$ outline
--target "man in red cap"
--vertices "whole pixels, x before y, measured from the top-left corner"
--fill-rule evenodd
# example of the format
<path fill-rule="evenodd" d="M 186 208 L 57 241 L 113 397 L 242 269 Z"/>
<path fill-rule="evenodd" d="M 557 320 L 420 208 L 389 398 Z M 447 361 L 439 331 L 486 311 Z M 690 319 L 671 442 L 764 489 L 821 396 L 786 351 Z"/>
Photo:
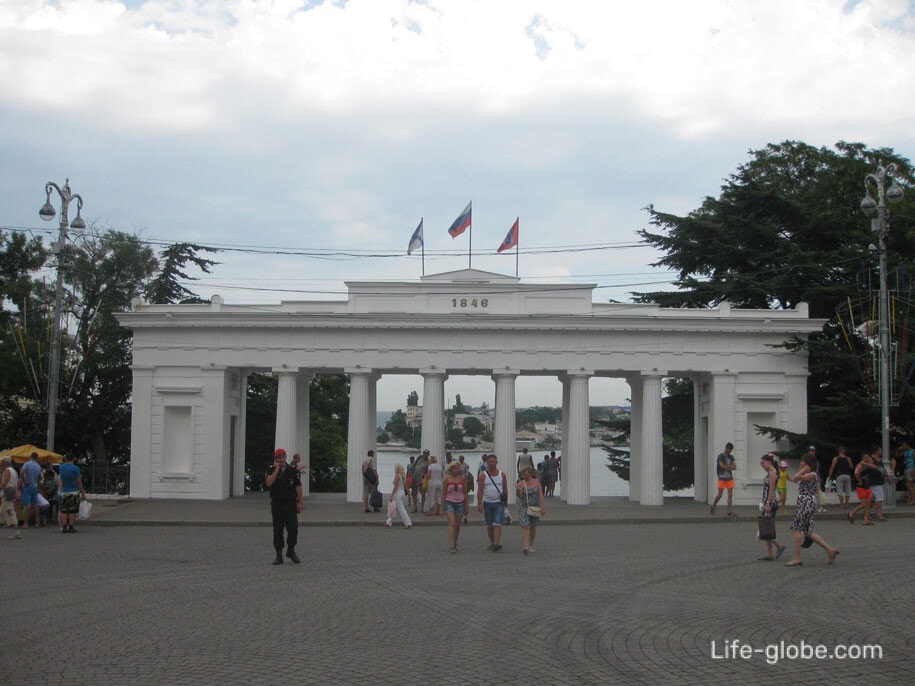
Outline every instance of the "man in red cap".
<path fill-rule="evenodd" d="M 300 474 L 296 468 L 286 463 L 286 450 L 279 448 L 275 451 L 273 468 L 266 474 L 266 484 L 270 492 L 274 547 L 277 554 L 272 564 L 277 565 L 283 564 L 284 528 L 286 532 L 286 556 L 296 564 L 301 562 L 295 551 L 298 528 L 298 513 L 302 512 L 303 496 Z"/>

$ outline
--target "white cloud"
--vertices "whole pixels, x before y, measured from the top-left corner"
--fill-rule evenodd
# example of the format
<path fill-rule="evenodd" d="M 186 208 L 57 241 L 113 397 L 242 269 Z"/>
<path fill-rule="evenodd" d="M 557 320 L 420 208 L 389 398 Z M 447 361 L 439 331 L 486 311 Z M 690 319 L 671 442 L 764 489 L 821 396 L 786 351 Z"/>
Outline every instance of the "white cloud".
<path fill-rule="evenodd" d="M 625 300 L 629 291 L 662 289 L 648 248 L 526 254 L 524 249 L 636 242 L 648 205 L 679 214 L 697 207 L 755 148 L 790 138 L 827 146 L 841 139 L 892 147 L 910 158 L 915 150 L 915 90 L 908 85 L 915 68 L 915 12 L 905 0 L 827 0 L 594 2 L 589 0 L 350 0 L 346 2 L 221 0 L 3 0 L 0 14 L 0 226 L 34 227 L 44 182 L 69 176 L 86 201 L 85 216 L 122 228 L 141 227 L 148 238 L 284 248 L 403 250 L 421 215 L 425 222 L 427 273 L 465 267 L 467 242 L 450 239 L 444 231 L 468 200 L 474 200 L 473 267 L 514 274 L 514 255 L 494 253 L 516 216 L 521 216 L 521 278 L 599 283 L 595 298 Z M 422 268 L 419 256 L 336 260 L 227 254 L 198 290 L 247 303 L 318 296 L 310 293 L 227 290 L 231 285 L 320 292 L 339 298 L 343 280 L 419 277 Z"/>

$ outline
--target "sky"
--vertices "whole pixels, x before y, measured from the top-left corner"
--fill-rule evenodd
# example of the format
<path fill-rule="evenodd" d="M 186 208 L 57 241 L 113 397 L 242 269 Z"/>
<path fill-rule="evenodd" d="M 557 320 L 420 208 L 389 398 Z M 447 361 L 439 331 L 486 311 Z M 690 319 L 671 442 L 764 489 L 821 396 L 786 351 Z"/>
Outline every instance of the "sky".
<path fill-rule="evenodd" d="M 629 301 L 633 292 L 669 288 L 670 275 L 651 266 L 660 256 L 639 242 L 637 231 L 649 227 L 646 206 L 681 215 L 698 208 L 754 150 L 789 139 L 826 147 L 842 140 L 889 148 L 915 159 L 915 2 L 899 0 L 632 1 L 554 0 L 129 0 L 3 0 L 0 4 L 0 229 L 54 238 L 57 223 L 38 219 L 46 181 L 69 182 L 84 201 L 83 216 L 96 231 L 111 228 L 135 233 L 158 249 L 181 240 L 221 248 L 213 272 L 188 285 L 203 298 L 218 294 L 228 303 L 277 303 L 282 300 L 345 299 L 347 280 L 406 280 L 467 267 L 515 275 L 515 253 L 495 253 L 517 217 L 520 225 L 519 275 L 524 283 L 595 283 L 594 302 Z M 519 378 L 517 406 L 562 404 L 558 380 Z M 486 378 L 456 377 L 446 382 L 446 404 L 460 393 L 465 404 L 493 403 L 494 385 Z M 385 377 L 378 383 L 379 410 L 400 408 L 411 389 L 423 394 L 421 377 Z M 591 404 L 626 404 L 629 388 L 619 380 L 592 380 Z M 472 231 L 452 240 L 446 229 L 472 200 Z M 405 249 L 420 219 L 424 222 L 425 260 Z"/>

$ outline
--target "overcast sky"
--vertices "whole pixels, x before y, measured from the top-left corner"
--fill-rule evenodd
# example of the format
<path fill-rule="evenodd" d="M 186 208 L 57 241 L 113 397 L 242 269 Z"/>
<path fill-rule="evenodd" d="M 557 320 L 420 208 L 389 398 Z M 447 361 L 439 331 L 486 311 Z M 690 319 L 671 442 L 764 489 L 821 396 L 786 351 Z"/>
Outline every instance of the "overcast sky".
<path fill-rule="evenodd" d="M 752 149 L 789 139 L 829 146 L 842 139 L 891 148 L 912 160 L 915 152 L 915 3 L 906 1 L 776 0 L 759 1 L 421 0 L 204 1 L 2 0 L 0 7 L 0 228 L 46 235 L 57 228 L 38 219 L 45 181 L 70 182 L 85 201 L 84 217 L 98 226 L 131 231 L 154 243 L 192 241 L 225 249 L 211 275 L 190 286 L 203 298 L 218 293 L 230 303 L 276 303 L 283 299 L 344 298 L 346 280 L 414 280 L 423 273 L 420 255 L 406 256 L 407 243 L 421 217 L 425 220 L 426 274 L 467 267 L 468 235 L 452 240 L 446 230 L 469 201 L 473 201 L 473 268 L 514 275 L 515 254 L 494 252 L 519 216 L 522 280 L 596 283 L 595 301 L 628 300 L 632 291 L 661 289 L 670 278 L 649 266 L 658 256 L 638 243 L 636 231 L 646 226 L 645 206 L 686 214 L 719 188 Z M 557 380 L 519 379 L 517 405 L 560 405 L 562 395 Z M 379 410 L 400 407 L 411 389 L 423 391 L 420 377 L 385 377 L 379 384 Z M 464 377 L 448 381 L 445 394 L 475 405 L 493 400 L 492 382 Z M 594 380 L 591 404 L 625 403 L 629 388 L 622 382 Z"/>

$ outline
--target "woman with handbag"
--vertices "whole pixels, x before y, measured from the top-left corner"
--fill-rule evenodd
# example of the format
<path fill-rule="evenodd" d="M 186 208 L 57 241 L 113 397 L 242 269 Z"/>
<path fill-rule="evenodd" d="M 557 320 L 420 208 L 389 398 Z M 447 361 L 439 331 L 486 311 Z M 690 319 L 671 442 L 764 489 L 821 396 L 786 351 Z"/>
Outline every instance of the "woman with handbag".
<path fill-rule="evenodd" d="M 526 555 L 535 552 L 533 545 L 536 534 L 536 530 L 540 517 L 546 515 L 545 500 L 543 494 L 542 486 L 538 480 L 534 478 L 534 471 L 532 466 L 523 466 L 521 470 L 521 480 L 515 485 L 519 499 L 519 516 L 524 548 L 522 552 Z"/>
<path fill-rule="evenodd" d="M 405 467 L 399 463 L 395 465 L 395 473 L 392 490 L 389 501 L 388 516 L 386 520 L 385 525 L 390 528 L 392 524 L 395 514 L 392 510 L 391 504 L 393 508 L 399 516 L 405 528 L 408 529 L 412 527 L 412 522 L 404 504 Z"/>
<path fill-rule="evenodd" d="M 441 505 L 443 513 L 447 516 L 451 554 L 457 554 L 457 543 L 463 518 L 467 511 L 467 493 L 466 482 L 459 462 L 450 462 L 446 469 L 447 475 L 443 483 Z"/>
<path fill-rule="evenodd" d="M 780 477 L 775 456 L 771 453 L 767 453 L 760 458 L 760 463 L 766 474 L 763 484 L 762 497 L 760 506 L 761 512 L 759 519 L 759 538 L 766 542 L 766 556 L 758 558 L 762 561 L 773 561 L 781 557 L 786 547 L 775 539 L 775 518 L 778 508 L 778 496 L 776 486 Z M 777 551 L 773 557 L 773 545 Z"/>
<path fill-rule="evenodd" d="M 786 566 L 802 566 L 801 553 L 802 544 L 807 540 L 818 544 L 827 552 L 830 565 L 834 562 L 840 551 L 828 545 L 822 537 L 812 531 L 813 525 L 813 518 L 816 510 L 817 468 L 816 460 L 812 455 L 808 454 L 803 457 L 797 473 L 788 479 L 798 484 L 798 492 L 795 518 L 790 528 L 794 533 L 794 541 L 795 553 L 794 557 Z"/>

